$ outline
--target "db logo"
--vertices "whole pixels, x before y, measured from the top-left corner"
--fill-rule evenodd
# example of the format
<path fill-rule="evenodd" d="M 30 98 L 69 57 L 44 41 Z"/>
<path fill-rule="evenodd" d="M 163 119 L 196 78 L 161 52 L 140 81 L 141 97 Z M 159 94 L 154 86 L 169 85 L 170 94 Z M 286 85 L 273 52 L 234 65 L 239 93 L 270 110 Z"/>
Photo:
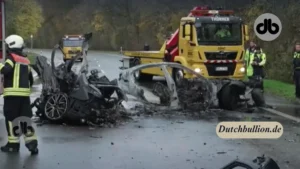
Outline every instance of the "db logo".
<path fill-rule="evenodd" d="M 282 30 L 282 24 L 280 20 L 276 15 L 270 13 L 266 13 L 261 15 L 255 20 L 254 25 L 254 30 L 257 37 L 264 41 L 272 41 L 276 39 L 280 34 Z"/>
<path fill-rule="evenodd" d="M 17 137 L 19 137 L 24 134 L 25 135 L 28 137 L 33 136 L 35 132 L 33 127 L 32 126 L 31 118 L 22 116 L 17 118 L 12 121 L 12 130 L 13 134 Z"/>

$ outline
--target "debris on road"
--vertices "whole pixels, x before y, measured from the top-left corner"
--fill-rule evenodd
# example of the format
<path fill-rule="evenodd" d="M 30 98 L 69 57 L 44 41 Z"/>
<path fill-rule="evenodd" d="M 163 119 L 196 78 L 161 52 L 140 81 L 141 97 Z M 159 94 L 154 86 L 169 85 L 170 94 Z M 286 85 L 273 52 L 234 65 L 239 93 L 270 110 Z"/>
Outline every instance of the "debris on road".
<path fill-rule="evenodd" d="M 89 137 L 94 138 L 102 138 L 102 136 L 98 136 L 92 135 Z"/>
<path fill-rule="evenodd" d="M 140 125 L 135 125 L 135 127 L 140 128 L 144 128 Z"/>

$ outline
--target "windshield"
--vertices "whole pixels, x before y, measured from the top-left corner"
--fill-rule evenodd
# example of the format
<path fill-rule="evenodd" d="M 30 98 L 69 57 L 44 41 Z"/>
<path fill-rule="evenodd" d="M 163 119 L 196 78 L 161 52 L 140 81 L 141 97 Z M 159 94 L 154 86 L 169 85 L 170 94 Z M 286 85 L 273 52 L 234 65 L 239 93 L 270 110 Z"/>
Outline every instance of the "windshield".
<path fill-rule="evenodd" d="M 63 46 L 66 47 L 82 47 L 83 40 L 64 40 L 63 42 Z"/>
<path fill-rule="evenodd" d="M 240 45 L 242 44 L 241 25 L 240 23 L 202 23 L 198 25 L 197 26 L 197 32 L 198 44 L 201 45 Z"/>

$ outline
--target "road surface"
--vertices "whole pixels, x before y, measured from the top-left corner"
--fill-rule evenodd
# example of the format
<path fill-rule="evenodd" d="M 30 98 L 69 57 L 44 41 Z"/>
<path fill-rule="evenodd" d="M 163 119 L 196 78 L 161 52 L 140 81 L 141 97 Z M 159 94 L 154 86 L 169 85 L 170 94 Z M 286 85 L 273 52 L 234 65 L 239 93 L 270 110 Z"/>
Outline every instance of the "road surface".
<path fill-rule="evenodd" d="M 35 169 L 64 169 L 68 168 L 77 169 L 97 169 L 101 168 L 110 169 L 208 169 L 217 169 L 237 158 L 244 160 L 250 163 L 254 158 L 263 154 L 273 157 L 279 164 L 282 169 L 298 169 L 300 165 L 299 157 L 300 151 L 300 125 L 288 119 L 265 112 L 260 111 L 250 114 L 239 112 L 221 112 L 216 115 L 210 114 L 204 115 L 197 119 L 190 119 L 186 117 L 171 116 L 165 117 L 141 117 L 133 121 L 116 128 L 95 128 L 53 125 L 45 125 L 37 127 L 39 140 L 40 155 L 32 157 L 22 144 L 22 146 L 20 154 L 9 154 L 0 153 L 0 169 L 18 169 L 22 168 Z M 280 139 L 272 140 L 228 140 L 220 139 L 216 134 L 216 126 L 221 121 L 250 120 L 248 119 L 263 121 L 279 121 L 284 127 L 284 133 Z M 90 68 L 101 66 L 107 74 L 110 79 L 117 78 L 120 64 L 119 60 L 120 56 L 116 54 L 93 51 L 88 52 Z M 5 145 L 6 141 L 3 116 L 0 122 L 1 129 L 0 130 L 0 143 Z M 50 50 L 42 50 L 43 54 L 50 56 Z M 39 90 L 40 86 L 36 85 L 34 89 Z M 37 97 L 38 93 L 33 94 Z M 271 101 L 275 103 L 276 99 Z"/>

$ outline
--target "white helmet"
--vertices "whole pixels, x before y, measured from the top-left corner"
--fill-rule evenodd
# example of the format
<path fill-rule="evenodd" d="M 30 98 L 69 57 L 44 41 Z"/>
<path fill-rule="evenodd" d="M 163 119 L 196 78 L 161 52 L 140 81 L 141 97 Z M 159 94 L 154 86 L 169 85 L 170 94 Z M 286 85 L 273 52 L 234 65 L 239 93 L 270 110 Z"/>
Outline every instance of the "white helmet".
<path fill-rule="evenodd" d="M 17 35 L 12 35 L 8 36 L 5 40 L 6 45 L 7 44 L 10 49 L 20 49 L 24 48 L 24 40 L 21 36 Z"/>

